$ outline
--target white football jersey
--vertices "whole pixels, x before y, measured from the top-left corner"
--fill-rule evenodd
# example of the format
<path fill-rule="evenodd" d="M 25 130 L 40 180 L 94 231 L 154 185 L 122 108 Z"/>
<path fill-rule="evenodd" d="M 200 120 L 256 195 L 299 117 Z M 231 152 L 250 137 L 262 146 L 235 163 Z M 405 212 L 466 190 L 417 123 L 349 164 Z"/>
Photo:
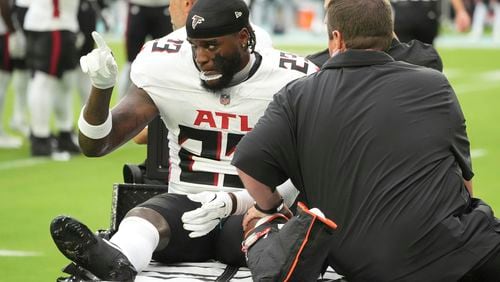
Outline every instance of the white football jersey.
<path fill-rule="evenodd" d="M 152 7 L 165 6 L 169 5 L 170 1 L 171 0 L 129 0 L 130 3 L 142 6 Z"/>
<path fill-rule="evenodd" d="M 41 32 L 45 31 L 66 30 L 74 32 L 78 32 L 79 28 L 77 19 L 77 15 L 79 6 L 79 0 L 37 0 L 31 2 L 25 17 L 24 28 L 30 31 L 36 31 Z"/>
<path fill-rule="evenodd" d="M 33 1 L 31 0 L 15 0 L 15 5 L 19 7 L 21 7 L 28 8 L 30 4 Z"/>
<path fill-rule="evenodd" d="M 132 65 L 131 78 L 134 84 L 148 93 L 156 105 L 169 132 L 168 137 L 170 152 L 170 168 L 169 191 L 176 193 L 197 193 L 203 191 L 235 191 L 243 188 L 235 168 L 230 163 L 239 140 L 252 129 L 267 107 L 275 93 L 292 80 L 317 71 L 317 67 L 304 58 L 269 48 L 262 51 L 262 59 L 256 71 L 245 81 L 220 92 L 230 95 L 229 101 L 223 96 L 208 91 L 201 86 L 198 70 L 193 60 L 191 45 L 182 37 L 177 37 L 174 32 L 162 38 L 146 43 Z"/>

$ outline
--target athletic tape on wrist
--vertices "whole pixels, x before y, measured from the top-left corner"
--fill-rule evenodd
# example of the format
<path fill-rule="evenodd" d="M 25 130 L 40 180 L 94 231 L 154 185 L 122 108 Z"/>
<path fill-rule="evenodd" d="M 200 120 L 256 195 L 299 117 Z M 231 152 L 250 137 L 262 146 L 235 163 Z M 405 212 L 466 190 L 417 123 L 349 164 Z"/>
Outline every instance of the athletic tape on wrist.
<path fill-rule="evenodd" d="M 83 114 L 85 107 L 86 106 L 84 106 L 81 111 L 80 116 L 78 122 L 78 127 L 80 132 L 87 137 L 91 139 L 101 139 L 107 136 L 108 136 L 112 129 L 112 116 L 111 111 L 109 111 L 108 116 L 105 122 L 99 125 L 92 125 L 87 122 L 84 117 Z"/>

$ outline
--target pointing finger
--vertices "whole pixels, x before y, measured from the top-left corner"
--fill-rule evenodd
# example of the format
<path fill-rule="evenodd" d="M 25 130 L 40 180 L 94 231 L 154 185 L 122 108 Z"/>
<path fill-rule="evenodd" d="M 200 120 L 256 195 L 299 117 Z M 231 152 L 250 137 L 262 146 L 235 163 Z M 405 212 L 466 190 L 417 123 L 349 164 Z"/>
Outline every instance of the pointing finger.
<path fill-rule="evenodd" d="M 98 32 L 94 31 L 92 32 L 92 36 L 98 48 L 102 50 L 109 50 L 110 52 L 110 49 L 106 43 L 103 38 Z"/>

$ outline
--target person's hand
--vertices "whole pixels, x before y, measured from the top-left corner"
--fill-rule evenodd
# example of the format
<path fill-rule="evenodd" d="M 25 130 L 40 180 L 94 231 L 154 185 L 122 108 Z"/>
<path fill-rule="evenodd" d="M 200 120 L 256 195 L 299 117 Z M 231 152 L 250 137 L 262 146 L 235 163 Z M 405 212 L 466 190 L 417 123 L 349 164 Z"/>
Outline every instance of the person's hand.
<path fill-rule="evenodd" d="M 89 75 L 91 81 L 93 86 L 100 89 L 107 89 L 113 87 L 116 81 L 117 74 L 118 70 L 116 62 L 109 48 L 100 34 L 94 31 L 92 32 L 92 36 L 98 48 L 92 50 L 90 53 L 80 58 L 80 65 L 83 72 Z"/>
<path fill-rule="evenodd" d="M 247 212 L 244 216 L 243 219 L 242 225 L 245 235 L 249 231 L 254 228 L 257 221 L 264 217 L 271 215 L 258 211 L 253 205 Z M 282 214 L 288 218 L 292 218 L 293 214 L 290 210 L 285 204 L 283 207 L 278 213 Z"/>
<path fill-rule="evenodd" d="M 457 13 L 455 17 L 455 25 L 458 31 L 461 32 L 466 32 L 469 28 L 471 24 L 471 20 L 469 14 L 465 11 L 461 11 Z"/>
<path fill-rule="evenodd" d="M 8 48 L 9 54 L 11 58 L 16 59 L 22 58 L 25 56 L 26 52 L 26 41 L 25 37 L 23 33 L 19 31 L 16 31 L 9 34 L 9 43 Z"/>
<path fill-rule="evenodd" d="M 270 215 L 261 212 L 256 209 L 253 205 L 246 213 L 243 218 L 242 226 L 244 231 L 244 234 L 248 234 L 246 233 L 251 230 L 255 227 L 256 222 L 260 219 Z"/>
<path fill-rule="evenodd" d="M 216 227 L 219 223 L 221 219 L 229 216 L 232 209 L 232 200 L 228 192 L 202 192 L 201 193 L 188 195 L 188 198 L 192 201 L 202 203 L 201 207 L 191 211 L 185 212 L 181 218 L 182 219 L 184 230 L 193 231 L 189 233 L 189 237 L 194 238 L 204 236 Z"/>

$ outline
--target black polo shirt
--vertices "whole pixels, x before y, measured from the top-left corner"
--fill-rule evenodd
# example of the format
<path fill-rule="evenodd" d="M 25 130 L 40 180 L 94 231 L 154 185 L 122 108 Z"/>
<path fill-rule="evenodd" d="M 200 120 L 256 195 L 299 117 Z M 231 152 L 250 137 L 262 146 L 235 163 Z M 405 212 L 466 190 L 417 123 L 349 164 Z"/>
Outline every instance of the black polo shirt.
<path fill-rule="evenodd" d="M 237 148 L 233 162 L 235 166 L 264 184 L 273 187 L 290 178 L 301 192 L 309 207 L 317 207 L 339 225 L 331 244 L 330 264 L 351 281 L 455 281 L 463 275 L 500 242 L 500 235 L 493 230 L 494 219 L 488 206 L 482 204 L 480 209 L 472 209 L 470 197 L 462 181 L 473 177 L 465 121 L 456 96 L 444 75 L 434 70 L 396 61 L 384 52 L 355 50 L 350 50 L 333 57 L 319 72 L 292 82 L 278 92 L 255 128 L 242 139 Z"/>
<path fill-rule="evenodd" d="M 421 42 L 417 40 L 413 40 L 407 43 L 403 43 L 394 38 L 391 43 L 390 48 L 386 52 L 397 61 L 404 61 L 413 64 L 427 67 L 435 69 L 441 72 L 443 71 L 443 67 L 442 60 L 436 49 L 432 45 Z M 330 57 L 328 49 L 309 55 L 305 57 L 318 66 L 322 66 Z"/>

